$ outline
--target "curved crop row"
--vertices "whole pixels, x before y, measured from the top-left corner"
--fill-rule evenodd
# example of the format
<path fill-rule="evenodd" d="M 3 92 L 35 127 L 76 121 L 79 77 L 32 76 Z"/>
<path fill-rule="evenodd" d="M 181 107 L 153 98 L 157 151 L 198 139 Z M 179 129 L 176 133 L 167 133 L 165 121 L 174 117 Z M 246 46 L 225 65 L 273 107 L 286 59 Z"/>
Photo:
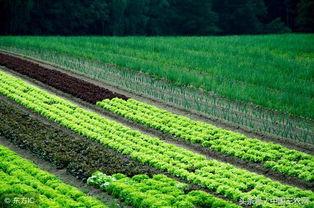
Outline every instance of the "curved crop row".
<path fill-rule="evenodd" d="M 118 123 L 107 119 L 95 113 L 82 108 L 68 101 L 29 84 L 19 79 L 0 71 L 0 94 L 5 96 L 55 122 L 73 131 L 90 139 L 95 140 L 109 147 L 126 155 L 128 155 L 144 164 L 148 164 L 160 170 L 164 170 L 173 175 L 202 186 L 208 190 L 220 194 L 233 201 L 246 200 L 260 198 L 265 200 L 276 199 L 281 197 L 290 198 L 307 198 L 309 206 L 314 205 L 314 196 L 313 192 L 304 190 L 277 182 L 263 176 L 240 169 L 228 164 L 214 160 L 209 160 L 204 156 L 192 152 L 183 148 L 164 142 L 159 139 L 144 134 L 138 131 L 133 130 Z M 262 206 L 277 206 L 270 201 L 266 201 Z"/>
<path fill-rule="evenodd" d="M 155 175 L 162 172 L 147 165 L 144 165 L 128 156 L 122 154 L 97 142 L 71 134 L 62 130 L 58 127 L 42 121 L 23 109 L 17 107 L 0 96 L 0 136 L 17 146 L 27 150 L 40 158 L 45 160 L 53 164 L 59 169 L 66 169 L 67 172 L 79 179 L 84 181 L 93 174 L 97 170 L 101 171 L 106 174 L 111 175 L 118 172 L 130 176 L 141 174 Z"/>
<path fill-rule="evenodd" d="M 307 53 L 313 50 L 313 35 L 256 36 L 211 38 L 213 37 L 148 37 L 129 37 L 125 38 L 115 37 L 73 37 L 69 38 L 61 37 L 1 37 L 0 48 L 16 48 L 20 51 L 24 50 L 26 54 L 37 52 L 42 54 L 41 56 L 48 56 L 50 60 L 57 59 L 54 54 L 65 57 L 72 57 L 79 60 L 79 65 L 83 60 L 92 63 L 98 63 L 102 65 L 109 64 L 118 66 L 120 71 L 127 73 L 124 68 L 128 68 L 135 72 L 143 72 L 157 79 L 164 79 L 170 84 L 167 88 L 191 86 L 195 89 L 203 89 L 207 92 L 213 92 L 218 95 L 229 99 L 253 103 L 268 109 L 284 112 L 302 117 L 314 118 L 314 113 L 312 95 L 314 91 L 311 78 L 313 71 L 313 59 Z M 88 70 L 80 65 L 78 71 L 83 71 L 87 74 L 98 76 L 98 70 Z M 67 61 L 62 65 L 66 66 L 71 62 Z M 105 72 L 102 76 L 108 76 Z"/>
<path fill-rule="evenodd" d="M 32 163 L 22 158 L 7 148 L 0 146 L 0 197 L 2 203 L 5 200 L 6 205 L 12 204 L 23 206 L 36 205 L 36 207 L 94 207 L 107 207 L 102 203 L 96 199 L 86 195 L 78 189 L 64 183 L 55 176 L 40 169 Z"/>
<path fill-rule="evenodd" d="M 116 174 L 109 176 L 100 172 L 96 172 L 87 181 L 89 184 L 101 189 L 117 197 L 122 199 L 132 206 L 139 208 L 178 207 L 191 208 L 197 207 L 218 208 L 235 208 L 240 206 L 233 204 L 212 196 L 205 192 L 201 191 L 193 191 L 186 193 L 188 186 L 187 184 L 181 183 L 164 175 L 154 175 L 151 179 L 146 175 L 137 175 L 130 178 L 122 174 Z"/>
<path fill-rule="evenodd" d="M 127 99 L 127 97 L 117 93 L 115 93 L 105 88 L 98 86 L 94 84 L 67 74 L 63 72 L 47 68 L 29 61 L 9 55 L 0 53 L 0 64 L 10 69 L 46 84 L 64 92 L 68 93 L 85 101 L 95 104 L 98 100 L 111 98 L 118 97 L 123 99 Z"/>
<path fill-rule="evenodd" d="M 251 138 L 249 138 L 244 135 L 216 127 L 207 123 L 190 119 L 184 116 L 174 114 L 170 112 L 142 102 L 132 99 L 124 100 L 117 98 L 112 99 L 106 99 L 96 104 L 105 109 L 120 115 L 135 122 L 160 131 L 164 133 L 169 134 L 194 144 L 199 144 L 204 147 L 212 150 L 248 161 L 263 164 L 264 167 L 269 168 L 287 175 L 294 176 L 306 181 L 314 182 L 314 157 L 308 154 L 286 148 L 280 145 Z"/>

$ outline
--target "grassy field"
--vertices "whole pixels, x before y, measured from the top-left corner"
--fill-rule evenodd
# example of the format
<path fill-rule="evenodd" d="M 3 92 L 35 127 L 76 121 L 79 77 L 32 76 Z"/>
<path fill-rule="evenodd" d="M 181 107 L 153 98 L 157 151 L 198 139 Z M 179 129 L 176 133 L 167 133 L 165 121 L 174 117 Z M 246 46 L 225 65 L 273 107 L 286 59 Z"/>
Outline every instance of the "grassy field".
<path fill-rule="evenodd" d="M 46 53 L 56 53 L 67 56 L 90 60 L 102 63 L 108 63 L 147 73 L 158 79 L 165 79 L 176 86 L 191 86 L 195 88 L 213 92 L 218 95 L 229 99 L 250 102 L 266 108 L 287 113 L 294 115 L 314 119 L 314 35 L 293 35 L 246 36 L 216 37 L 70 37 L 0 37 L 0 48 L 16 47 Z"/>

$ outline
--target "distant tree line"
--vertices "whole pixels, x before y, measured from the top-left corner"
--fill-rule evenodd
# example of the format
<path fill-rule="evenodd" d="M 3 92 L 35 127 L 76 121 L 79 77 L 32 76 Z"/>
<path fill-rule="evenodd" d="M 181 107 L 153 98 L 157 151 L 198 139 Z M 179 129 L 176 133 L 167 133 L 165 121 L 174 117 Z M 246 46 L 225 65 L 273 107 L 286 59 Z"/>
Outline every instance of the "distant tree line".
<path fill-rule="evenodd" d="M 19 34 L 24 35 L 28 34 L 49 35 L 126 35 L 179 35 L 248 34 L 271 33 L 279 33 L 292 31 L 307 32 L 314 32 L 314 0 L 0 0 L 0 34 Z"/>

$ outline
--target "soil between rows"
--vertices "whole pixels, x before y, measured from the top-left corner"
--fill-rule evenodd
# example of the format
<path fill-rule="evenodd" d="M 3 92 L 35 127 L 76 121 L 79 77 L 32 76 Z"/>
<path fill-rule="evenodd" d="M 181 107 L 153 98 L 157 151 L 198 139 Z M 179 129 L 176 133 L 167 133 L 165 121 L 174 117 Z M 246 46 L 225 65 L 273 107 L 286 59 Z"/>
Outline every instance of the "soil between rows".
<path fill-rule="evenodd" d="M 288 176 L 270 169 L 264 168 L 261 164 L 245 161 L 235 157 L 225 155 L 221 153 L 205 148 L 200 145 L 196 144 L 192 144 L 181 139 L 175 138 L 171 135 L 165 134 L 158 131 L 138 124 L 126 119 L 111 112 L 106 111 L 90 102 L 85 102 L 74 94 L 69 93 L 70 95 L 61 90 L 54 90 L 54 86 L 49 85 L 49 83 L 43 83 L 43 81 L 31 78 L 30 77 L 30 81 L 35 83 L 55 93 L 73 101 L 83 106 L 93 110 L 105 116 L 115 120 L 137 130 L 139 130 L 146 134 L 163 139 L 167 142 L 179 146 L 197 153 L 205 155 L 211 159 L 215 159 L 232 164 L 238 167 L 260 174 L 264 175 L 274 180 L 280 181 L 280 182 L 299 187 L 300 188 L 314 190 L 314 183 L 309 183 L 299 179 L 296 177 Z M 29 80 L 28 75 L 22 76 Z M 15 74 L 15 70 L 12 72 Z"/>
<path fill-rule="evenodd" d="M 124 203 L 114 198 L 110 195 L 95 188 L 86 184 L 86 183 L 78 179 L 74 176 L 68 173 L 66 169 L 60 169 L 56 167 L 51 165 L 48 161 L 43 160 L 27 150 L 20 147 L 12 143 L 6 138 L 0 136 L 0 145 L 4 146 L 19 155 L 23 158 L 28 160 L 32 162 L 37 165 L 40 169 L 48 172 L 58 177 L 62 181 L 67 184 L 77 188 L 88 195 L 97 198 L 106 204 L 111 208 L 131 208 Z M 2 207 L 0 204 L 0 208 L 5 208 L 8 206 Z"/>
<path fill-rule="evenodd" d="M 106 147 L 98 142 L 82 137 L 74 133 L 70 130 L 66 129 L 55 123 L 51 122 L 39 115 L 0 95 L 0 117 L 6 121 L 0 124 L 0 144 L 10 148 L 34 162 L 44 169 L 57 175 L 63 180 L 79 187 L 92 190 L 91 194 L 100 195 L 100 198 L 105 202 L 109 200 L 125 207 L 124 203 L 114 199 L 109 195 L 90 187 L 85 184 L 87 178 L 94 172 L 98 170 L 109 175 L 116 173 L 122 173 L 130 177 L 140 174 L 146 174 L 150 176 L 157 174 L 163 174 L 180 182 L 189 184 L 189 187 L 184 191 L 188 192 L 194 190 L 202 190 L 222 199 L 229 201 L 225 196 L 221 195 L 195 184 L 192 184 L 185 180 L 174 176 L 168 173 L 139 162 L 123 154 Z"/>
<path fill-rule="evenodd" d="M 65 169 L 77 178 L 84 181 L 94 172 L 99 170 L 109 175 L 116 173 L 122 173 L 129 176 L 133 176 L 139 174 L 145 174 L 151 175 L 163 173 L 147 165 L 144 165 L 132 159 L 128 156 L 117 152 L 99 143 L 69 132 L 65 132 L 63 128 L 57 125 L 53 125 L 45 119 L 36 116 L 23 107 L 16 104 L 4 97 L 0 96 L 0 116 L 3 120 L 0 124 L 0 136 L 4 137 L 21 148 L 26 149 L 35 154 L 42 159 L 49 161 L 59 169 Z"/>

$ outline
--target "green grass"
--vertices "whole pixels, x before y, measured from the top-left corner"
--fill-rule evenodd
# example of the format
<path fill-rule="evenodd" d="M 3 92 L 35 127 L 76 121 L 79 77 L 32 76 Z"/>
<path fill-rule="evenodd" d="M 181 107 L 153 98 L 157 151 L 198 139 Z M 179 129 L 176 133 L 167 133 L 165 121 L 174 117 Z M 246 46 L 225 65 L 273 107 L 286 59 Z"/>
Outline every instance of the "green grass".
<path fill-rule="evenodd" d="M 220 96 L 235 100 L 253 103 L 267 108 L 302 117 L 314 119 L 314 35 L 291 34 L 287 35 L 247 36 L 213 37 L 0 37 L 0 48 L 7 48 L 12 47 L 49 53 L 52 52 L 67 56 L 89 60 L 101 63 L 109 63 L 147 73 L 159 79 L 165 79 L 177 86 L 191 86 L 213 92 Z"/>

